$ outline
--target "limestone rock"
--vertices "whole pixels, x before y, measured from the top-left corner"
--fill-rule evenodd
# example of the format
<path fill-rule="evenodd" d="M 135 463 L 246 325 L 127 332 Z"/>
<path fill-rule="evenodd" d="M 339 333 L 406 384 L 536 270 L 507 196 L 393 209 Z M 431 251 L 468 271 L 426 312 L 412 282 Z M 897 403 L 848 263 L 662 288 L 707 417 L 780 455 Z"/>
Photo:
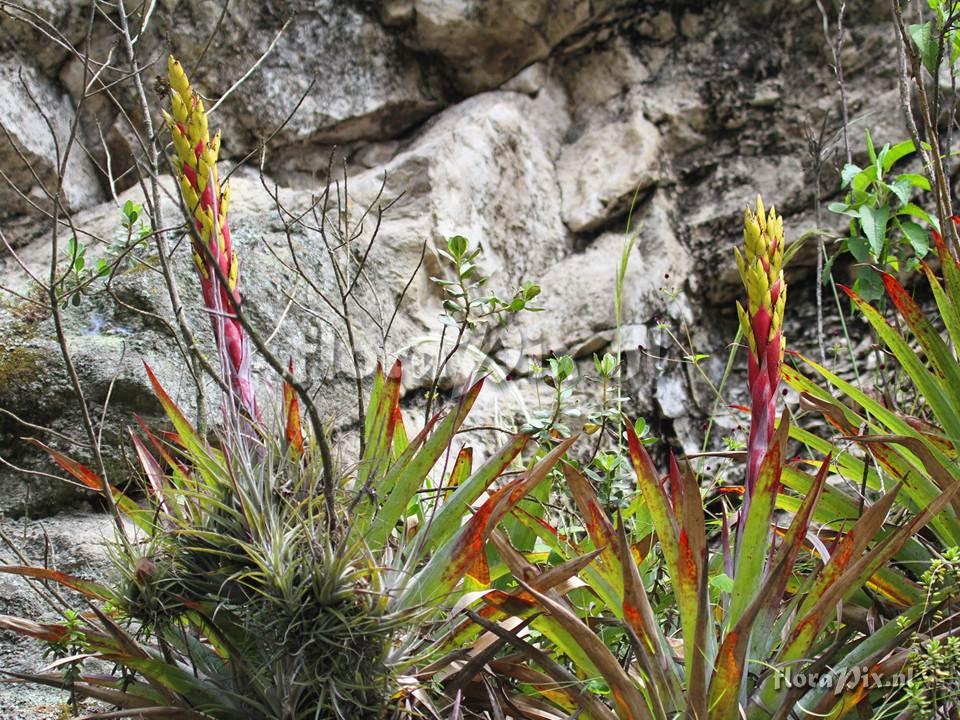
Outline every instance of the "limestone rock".
<path fill-rule="evenodd" d="M 48 209 L 52 203 L 41 190 L 40 183 L 52 194 L 57 190 L 58 157 L 67 151 L 74 113 L 68 98 L 23 57 L 10 53 L 0 54 L 0 122 L 4 136 L 0 145 L 0 167 L 14 187 L 10 187 L 7 181 L 0 183 L 0 217 L 26 209 L 29 202 L 21 198 L 21 193 Z M 77 210 L 101 200 L 102 193 L 93 164 L 78 145 L 73 143 L 62 182 L 62 195 L 67 209 Z"/>
<path fill-rule="evenodd" d="M 0 525 L 7 536 L 13 538 L 29 563 L 51 568 L 83 578 L 103 582 L 110 576 L 112 571 L 105 544 L 113 539 L 113 521 L 106 515 L 76 508 L 73 512 L 38 521 L 25 519 L 15 520 L 0 517 Z M 9 718 L 47 719 L 55 717 L 70 696 L 66 691 L 54 688 L 3 683 L 0 687 L 0 715 Z M 0 614 L 25 618 L 37 621 L 55 621 L 59 619 L 37 593 L 22 578 L 0 573 Z M 0 630 L 0 666 L 7 670 L 35 671 L 50 663 L 43 656 L 44 646 L 40 643 Z M 5 547 L 0 552 L 0 564 L 20 565 L 20 560 Z M 94 706 L 85 704 L 84 710 L 94 711 Z"/>
<path fill-rule="evenodd" d="M 92 6 L 85 0 L 20 0 L 14 4 L 4 3 L 0 8 L 0 48 L 12 50 L 18 50 L 29 57 L 42 71 L 53 73 L 70 54 L 65 44 L 80 46 L 85 36 Z"/>
<path fill-rule="evenodd" d="M 519 337 L 511 335 L 504 344 L 518 353 L 539 357 L 553 353 L 570 354 L 587 359 L 610 346 L 616 330 L 614 307 L 615 280 L 627 242 L 626 233 L 611 231 L 603 234 L 583 251 L 566 256 L 537 278 L 543 288 L 543 294 L 539 301 L 545 312 L 521 316 L 518 325 Z M 627 271 L 624 277 L 622 316 L 624 349 L 633 349 L 661 317 L 683 310 L 684 304 L 678 301 L 690 269 L 686 254 L 671 228 L 666 197 L 660 193 L 636 210 L 636 222 L 640 233 L 627 260 Z M 518 357 L 514 371 L 521 371 L 525 364 Z"/>
<path fill-rule="evenodd" d="M 627 209 L 635 194 L 654 185 L 658 179 L 660 155 L 659 131 L 638 108 L 627 106 L 625 116 L 610 120 L 600 115 L 573 143 L 564 146 L 557 163 L 558 180 L 562 189 L 564 221 L 573 232 L 586 232 L 601 226 Z"/>
<path fill-rule="evenodd" d="M 231 224 L 242 262 L 242 287 L 249 314 L 281 357 L 293 353 L 297 372 L 317 390 L 322 413 L 343 434 L 354 429 L 354 365 L 333 310 L 283 266 L 294 248 L 320 292 L 334 299 L 338 290 L 322 237 L 289 221 L 314 207 L 334 144 L 334 166 L 348 165 L 352 219 L 373 203 L 353 247 L 365 247 L 380 206 L 402 197 L 386 211 L 354 312 L 361 374 L 368 379 L 378 358 L 404 356 L 407 402 L 415 413 L 435 363 L 442 297 L 431 277 L 446 272 L 437 252 L 451 235 L 462 234 L 485 249 L 481 265 L 492 291 L 508 296 L 522 279 L 541 284 L 543 313 L 521 314 L 512 328 L 480 328 L 441 386 L 451 392 L 491 358 L 504 378 L 481 404 L 492 419 L 535 411 L 538 383 L 529 376 L 529 360 L 553 352 L 575 354 L 581 375 L 589 378 L 592 355 L 621 347 L 626 365 L 631 412 L 648 415 L 665 439 L 693 449 L 714 398 L 666 331 L 686 330 L 709 378 L 719 378 L 736 321 L 731 302 L 740 292 L 732 258 L 742 212 L 758 192 L 784 212 L 788 238 L 809 227 L 815 168 L 809 154 L 809 130 L 829 118 L 821 179 L 824 198 L 837 187 L 833 166 L 840 153 L 838 98 L 815 7 L 808 3 L 743 0 L 716 9 L 690 2 L 641 4 L 614 0 L 410 0 L 230 1 L 210 51 L 197 61 L 225 6 L 214 0 L 156 2 L 150 28 L 137 42 L 140 60 L 178 53 L 210 105 L 230 90 L 211 121 L 224 129 L 223 159 L 230 161 L 256 151 L 258 139 L 280 126 L 309 87 L 299 111 L 270 142 L 264 187 L 252 170 L 235 173 Z M 192 385 L 166 326 L 170 302 L 148 252 L 111 287 L 125 306 L 101 292 L 64 311 L 67 332 L 94 415 L 99 415 L 115 377 L 104 434 L 117 450 L 107 454 L 111 467 L 121 467 L 126 425 L 134 412 L 158 418 L 140 363 L 146 358 L 185 409 L 192 409 Z M 48 320 L 14 301 L 0 312 L 0 405 L 28 420 L 75 436 L 79 423 Z M 889 28 L 852 6 L 845 64 L 850 112 L 883 143 L 903 136 L 895 77 L 884 68 Z M 79 97 L 78 65 L 59 48 L 48 53 L 36 32 L 12 30 L 5 15 L 0 25 L 18 45 L 0 43 L 0 85 L 26 57 L 29 77 L 65 120 L 71 119 L 63 90 Z M 102 129 L 117 172 L 138 160 L 137 143 L 110 103 L 94 101 L 81 118 L 88 148 L 97 146 Z M 23 217 L 4 222 L 4 232 L 30 267 L 47 267 L 48 227 Z M 74 215 L 78 224 L 101 239 L 87 243 L 91 262 L 122 234 L 113 201 Z M 210 357 L 208 320 L 199 307 L 190 259 L 181 246 L 174 260 L 190 322 Z M 632 226 L 640 232 L 625 275 L 620 332 L 613 311 L 613 288 L 623 246 L 626 210 L 639 188 Z M 18 440 L 29 431 L 7 415 L 0 422 L 0 453 L 29 469 L 51 471 Z M 84 7 L 31 0 L 73 39 Z M 40 497 L 43 480 L 0 473 L 0 493 L 22 508 L 25 488 Z M 813 273 L 809 259 L 799 258 L 791 268 L 797 317 L 810 317 L 802 289 Z M 90 166 L 67 191 L 82 196 L 76 207 L 103 197 Z M 273 375 L 259 358 L 253 367 L 269 408 L 280 394 Z M 142 123 L 135 97 L 119 83 L 116 98 L 136 125 Z M 10 258 L 2 257 L 0 284 L 24 290 Z M 100 56 L 114 46 L 109 31 L 93 37 Z M 39 511 L 74 500 L 51 491 Z M 849 133 L 855 154 L 863 142 L 860 124 Z M 167 204 L 164 224 L 175 224 L 176 207 Z M 20 211 L 0 197 L 0 214 Z M 246 83 L 230 89 L 259 60 Z M 30 151 L 49 159 L 49 147 Z M 160 105 L 151 84 L 148 102 Z M 118 199 L 137 198 L 132 188 Z"/>
<path fill-rule="evenodd" d="M 283 126 L 274 139 L 278 146 L 290 142 L 341 142 L 361 138 L 377 138 L 399 134 L 446 104 L 437 68 L 423 63 L 354 4 L 337 0 L 299 0 L 281 5 L 249 0 L 231 3 L 218 34 L 218 43 L 192 75 L 196 84 L 218 98 L 263 57 L 247 81 L 235 89 L 211 120 L 224 127 L 224 145 L 228 152 L 239 154 L 238 144 L 249 144 Z M 179 29 L 172 35 L 174 50 L 189 69 L 207 42 L 209 32 L 221 14 L 222 3 L 203 0 L 181 3 L 168 21 Z M 300 99 L 304 98 L 297 112 L 287 120 Z"/>
<path fill-rule="evenodd" d="M 446 0 L 413 0 L 411 44 L 418 49 L 439 54 L 448 63 L 459 86 L 469 94 L 497 86 L 529 64 L 547 57 L 560 42 L 597 21 L 612 9 L 630 6 L 622 0 L 562 0 L 555 2 L 544 0 L 509 0 L 450 2 Z M 398 3 L 390 2 L 386 6 L 395 7 Z"/>
<path fill-rule="evenodd" d="M 495 290 L 508 295 L 521 280 L 538 277 L 548 263 L 560 258 L 568 246 L 567 235 L 560 219 L 560 191 L 553 177 L 553 160 L 566 127 L 565 111 L 550 92 L 542 93 L 534 100 L 514 93 L 496 92 L 481 94 L 442 113 L 407 149 L 397 155 L 383 170 L 373 171 L 353 181 L 359 199 L 368 198 L 378 186 L 385 171 L 389 186 L 405 189 L 405 197 L 393 210 L 383 230 L 393 248 L 405 247 L 410 255 L 418 254 L 424 241 L 428 246 L 427 273 L 437 274 L 437 262 L 432 256 L 435 247 L 443 247 L 448 237 L 459 234 L 484 247 L 482 271 L 495 280 Z M 425 326 L 435 326 L 439 309 L 436 286 L 424 277 L 411 289 L 411 309 Z M 393 282 L 406 282 L 402 275 L 389 275 Z M 423 305 L 433 296 L 435 304 Z"/>

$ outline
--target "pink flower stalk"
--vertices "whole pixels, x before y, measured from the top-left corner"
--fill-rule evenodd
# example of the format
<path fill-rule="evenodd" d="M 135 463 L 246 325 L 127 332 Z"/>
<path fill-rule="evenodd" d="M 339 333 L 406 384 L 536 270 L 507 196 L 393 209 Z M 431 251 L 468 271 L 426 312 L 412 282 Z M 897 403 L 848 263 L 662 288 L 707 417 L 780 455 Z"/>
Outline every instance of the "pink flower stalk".
<path fill-rule="evenodd" d="M 253 419 L 260 419 L 250 375 L 251 350 L 249 337 L 233 311 L 230 297 L 238 306 L 241 300 L 238 288 L 239 264 L 232 246 L 227 214 L 229 207 L 229 185 L 220 186 L 217 165 L 221 137 L 219 130 L 210 138 L 207 116 L 202 99 L 193 91 L 180 63 L 171 56 L 167 59 L 172 115 L 164 113 L 165 120 L 170 130 L 175 152 L 173 159 L 183 201 L 194 222 L 193 253 L 200 280 L 203 299 L 210 316 L 224 374 L 235 400 L 246 415 Z M 216 270 L 217 265 L 227 282 L 222 284 Z"/>
<path fill-rule="evenodd" d="M 748 344 L 748 384 L 751 397 L 751 420 L 744 505 L 748 504 L 753 492 L 763 459 L 767 452 L 774 433 L 777 395 L 780 383 L 785 344 L 782 329 L 786 292 L 783 271 L 784 244 L 782 219 L 772 207 L 766 214 L 761 199 L 758 195 L 755 214 L 746 209 L 744 223 L 744 237 L 745 255 L 736 249 L 736 260 L 742 280 L 747 292 L 748 307 L 737 304 L 741 327 Z"/>

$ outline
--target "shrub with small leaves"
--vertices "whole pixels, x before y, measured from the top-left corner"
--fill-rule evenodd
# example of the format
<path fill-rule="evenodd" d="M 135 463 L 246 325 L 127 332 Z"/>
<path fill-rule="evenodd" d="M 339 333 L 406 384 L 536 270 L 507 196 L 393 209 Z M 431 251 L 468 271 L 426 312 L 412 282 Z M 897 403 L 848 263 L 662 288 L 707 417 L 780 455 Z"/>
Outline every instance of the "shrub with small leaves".
<path fill-rule="evenodd" d="M 915 718 L 931 718 L 947 717 L 950 711 L 955 713 L 960 706 L 960 641 L 951 615 L 957 609 L 943 600 L 947 598 L 955 598 L 960 587 L 960 547 L 950 547 L 938 558 L 932 561 L 928 570 L 923 574 L 922 579 L 932 602 L 943 603 L 932 615 L 933 629 L 928 633 L 914 635 L 914 646 L 909 658 L 906 691 L 910 706 L 916 713 Z"/>

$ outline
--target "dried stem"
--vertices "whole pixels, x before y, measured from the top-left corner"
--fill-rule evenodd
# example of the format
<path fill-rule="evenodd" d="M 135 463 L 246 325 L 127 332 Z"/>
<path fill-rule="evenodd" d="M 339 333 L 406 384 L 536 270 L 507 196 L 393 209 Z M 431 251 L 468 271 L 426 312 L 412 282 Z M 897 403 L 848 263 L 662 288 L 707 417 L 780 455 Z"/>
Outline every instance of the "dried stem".
<path fill-rule="evenodd" d="M 154 234 L 154 241 L 167 291 L 178 327 L 188 352 L 195 385 L 195 397 L 198 428 L 203 432 L 206 424 L 206 409 L 201 376 L 204 369 L 215 378 L 220 379 L 200 353 L 191 327 L 185 314 L 176 279 L 172 270 L 165 232 L 159 231 Z M 142 79 L 142 71 L 138 64 L 133 41 L 130 32 L 123 0 L 118 0 L 121 34 L 131 69 L 131 75 L 137 95 L 147 134 L 146 153 L 149 170 L 150 199 L 152 203 L 152 213 L 155 227 L 164 227 L 159 187 L 159 158 L 158 139 L 154 129 L 150 109 Z"/>

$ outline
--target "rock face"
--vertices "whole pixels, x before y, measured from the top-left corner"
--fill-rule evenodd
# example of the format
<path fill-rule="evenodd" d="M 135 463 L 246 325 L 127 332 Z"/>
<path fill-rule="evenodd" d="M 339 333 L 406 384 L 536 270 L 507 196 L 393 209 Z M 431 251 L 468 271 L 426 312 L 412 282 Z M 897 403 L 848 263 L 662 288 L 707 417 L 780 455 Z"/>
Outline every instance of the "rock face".
<path fill-rule="evenodd" d="M 601 23 L 615 21 L 617 9 L 624 10 L 632 3 L 625 0 L 507 0 L 451 2 L 444 0 L 384 0 L 382 11 L 384 21 L 405 30 L 409 43 L 419 50 L 436 53 L 450 66 L 455 83 L 463 92 L 473 93 L 494 88 L 531 63 L 545 58 L 561 43 L 577 33 Z"/>
<path fill-rule="evenodd" d="M 41 522 L 24 519 L 15 521 L 0 517 L 0 526 L 16 543 L 27 562 L 41 567 L 44 562 L 66 573 L 90 577 L 103 577 L 112 570 L 105 546 L 112 539 L 111 526 L 103 524 L 103 516 L 86 508 L 75 508 L 73 512 L 48 518 Z M 67 694 L 41 687 L 4 684 L 0 686 L 0 714 L 7 718 L 28 718 L 32 720 L 52 720 L 61 716 Z M 60 619 L 46 604 L 38 604 L 38 593 L 17 576 L 2 574 L 0 578 L 0 614 L 54 621 Z M 41 668 L 47 661 L 42 656 L 43 649 L 39 643 L 26 640 L 6 631 L 0 631 L 0 668 Z M 19 565 L 21 561 L 5 547 L 0 552 L 0 564 Z M 89 712 L 96 709 L 92 704 L 86 708 Z"/>
<path fill-rule="evenodd" d="M 5 140 L 0 145 L 0 165 L 9 180 L 0 186 L 0 217 L 23 212 L 29 209 L 31 201 L 48 203 L 46 195 L 58 193 L 58 184 L 63 184 L 60 193 L 66 210 L 78 210 L 104 199 L 94 166 L 80 146 L 69 142 L 74 121 L 74 111 L 65 92 L 50 79 L 44 76 L 20 55 L 6 52 L 0 56 L 0 127 Z M 65 155 L 66 162 L 62 182 L 58 183 L 59 168 Z"/>
<path fill-rule="evenodd" d="M 277 131 L 281 142 L 337 142 L 395 136 L 446 105 L 442 77 L 435 65 L 421 60 L 361 8 L 360 4 L 335 0 L 298 0 L 292 3 L 247 1 L 231 4 L 221 24 L 222 38 L 197 68 L 196 80 L 216 97 L 242 77 L 262 56 L 263 60 L 248 80 L 224 101 L 218 117 L 238 155 L 256 139 Z M 171 29 L 181 30 L 186 19 L 196 32 L 177 32 L 173 50 L 181 58 L 197 57 L 221 13 L 222 3 L 196 1 L 181 4 L 169 18 Z M 297 112 L 287 119 L 301 98 Z"/>

